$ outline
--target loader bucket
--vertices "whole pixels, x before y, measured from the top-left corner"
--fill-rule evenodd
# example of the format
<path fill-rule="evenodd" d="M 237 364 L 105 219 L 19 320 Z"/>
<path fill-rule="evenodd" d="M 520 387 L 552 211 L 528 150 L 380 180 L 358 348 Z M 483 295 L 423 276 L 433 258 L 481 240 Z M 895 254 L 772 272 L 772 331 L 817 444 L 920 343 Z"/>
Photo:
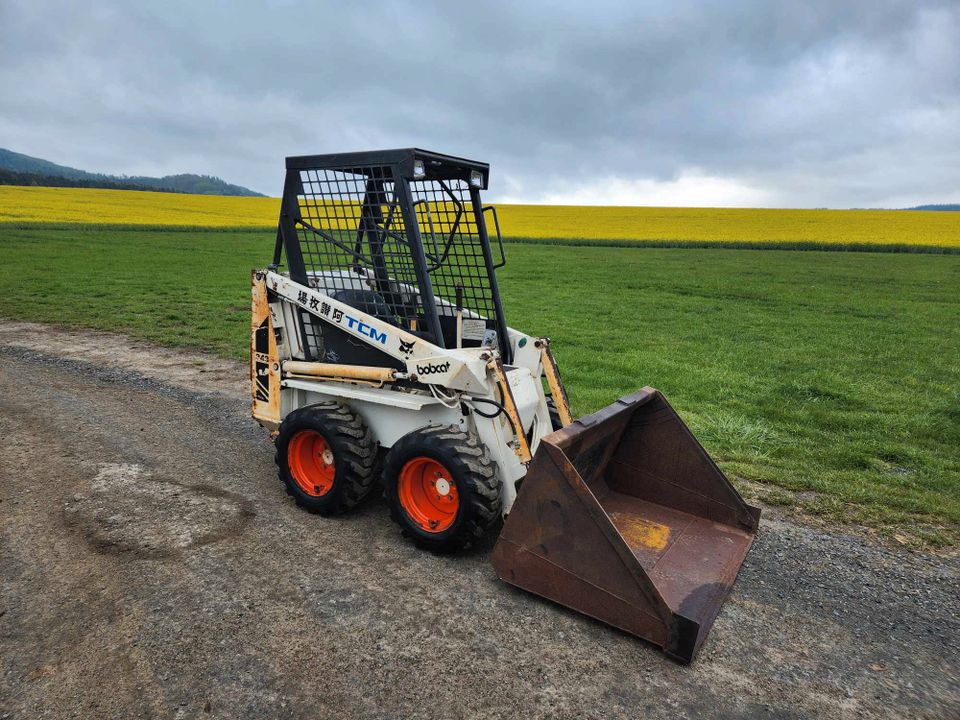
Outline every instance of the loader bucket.
<path fill-rule="evenodd" d="M 546 437 L 540 444 L 494 550 L 492 561 L 499 578 L 657 644 L 671 657 L 688 664 L 699 649 L 733 583 L 757 531 L 760 509 L 747 505 L 658 390 L 647 387 Z"/>

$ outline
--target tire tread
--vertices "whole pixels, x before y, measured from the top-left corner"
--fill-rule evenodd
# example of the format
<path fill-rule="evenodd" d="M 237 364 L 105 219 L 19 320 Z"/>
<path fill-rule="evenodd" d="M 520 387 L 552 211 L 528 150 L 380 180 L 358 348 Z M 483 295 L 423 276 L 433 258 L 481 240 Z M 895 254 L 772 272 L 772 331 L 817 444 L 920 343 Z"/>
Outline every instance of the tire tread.
<path fill-rule="evenodd" d="M 401 528 L 404 534 L 420 547 L 434 551 L 448 553 L 467 549 L 486 536 L 492 527 L 499 521 L 501 507 L 500 484 L 494 465 L 485 449 L 475 434 L 463 431 L 455 425 L 445 426 L 430 426 L 405 435 L 391 449 L 387 456 L 384 471 L 385 496 L 390 509 L 391 517 Z M 469 502 L 472 510 L 458 532 L 440 543 L 422 538 L 408 529 L 404 512 L 395 493 L 390 491 L 391 483 L 395 484 L 395 478 L 388 478 L 388 473 L 400 469 L 391 467 L 393 458 L 404 456 L 413 446 L 421 450 L 431 449 L 442 456 L 451 456 L 463 466 L 465 482 L 470 489 Z"/>
<path fill-rule="evenodd" d="M 325 515 L 341 514 L 353 508 L 369 494 L 375 480 L 374 467 L 377 449 L 371 432 L 359 415 L 346 406 L 336 401 L 325 401 L 301 408 L 289 414 L 281 425 L 280 432 L 284 433 L 284 423 L 289 427 L 303 423 L 313 423 L 321 425 L 331 434 L 332 438 L 341 448 L 335 459 L 338 466 L 343 462 L 350 471 L 338 475 L 336 481 L 345 483 L 335 502 L 324 508 L 305 502 L 293 489 L 290 483 L 284 480 L 286 492 L 293 498 L 298 506 L 310 512 Z M 283 460 L 279 441 L 275 459 L 283 479 Z"/>

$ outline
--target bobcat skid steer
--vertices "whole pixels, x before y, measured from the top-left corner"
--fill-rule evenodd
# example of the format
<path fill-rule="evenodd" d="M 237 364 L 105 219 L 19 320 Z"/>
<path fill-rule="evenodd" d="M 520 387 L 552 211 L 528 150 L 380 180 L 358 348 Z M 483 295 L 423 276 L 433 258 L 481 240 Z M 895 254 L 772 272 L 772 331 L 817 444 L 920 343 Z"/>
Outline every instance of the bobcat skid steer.
<path fill-rule="evenodd" d="M 759 510 L 746 504 L 661 394 L 648 386 L 589 416 L 574 421 L 548 339 L 509 328 L 495 273 L 506 262 L 496 210 L 482 205 L 480 193 L 488 184 L 488 164 L 416 149 L 289 157 L 272 265 L 252 272 L 252 379 L 254 419 L 274 433 L 280 477 L 298 506 L 322 515 L 346 512 L 381 482 L 394 521 L 419 547 L 456 552 L 502 527 L 491 558 L 501 579 L 653 642 L 679 661 L 690 662 L 702 643 L 734 581 L 758 527 Z M 496 244 L 488 242 L 488 218 L 496 230 Z"/>

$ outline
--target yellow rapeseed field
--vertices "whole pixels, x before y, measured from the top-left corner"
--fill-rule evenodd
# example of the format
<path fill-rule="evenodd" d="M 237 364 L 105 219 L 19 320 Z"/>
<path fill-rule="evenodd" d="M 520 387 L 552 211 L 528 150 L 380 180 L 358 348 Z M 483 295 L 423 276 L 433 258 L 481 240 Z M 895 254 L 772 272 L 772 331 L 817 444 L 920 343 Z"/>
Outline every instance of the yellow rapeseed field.
<path fill-rule="evenodd" d="M 787 243 L 906 245 L 960 248 L 960 213 L 946 212 L 883 210 L 805 210 L 502 205 L 498 207 L 503 232 L 506 237 L 542 239 L 547 238 L 628 241 L 633 240 L 707 242 Z M 0 222 L 30 222 L 222 227 L 275 227 L 279 208 L 278 198 L 248 198 L 115 190 L 0 186 Z"/>
<path fill-rule="evenodd" d="M 235 197 L 102 189 L 0 186 L 0 222 L 29 222 L 227 227 L 263 227 L 276 225 L 280 200 L 273 198 Z"/>
<path fill-rule="evenodd" d="M 770 243 L 804 243 L 897 245 L 901 244 L 960 248 L 960 212 L 887 210 L 826 210 L 622 207 L 546 206 L 519 205 L 501 207 L 499 211 L 504 234 L 516 237 L 549 237 L 626 240 L 634 239 L 657 240 Z"/>

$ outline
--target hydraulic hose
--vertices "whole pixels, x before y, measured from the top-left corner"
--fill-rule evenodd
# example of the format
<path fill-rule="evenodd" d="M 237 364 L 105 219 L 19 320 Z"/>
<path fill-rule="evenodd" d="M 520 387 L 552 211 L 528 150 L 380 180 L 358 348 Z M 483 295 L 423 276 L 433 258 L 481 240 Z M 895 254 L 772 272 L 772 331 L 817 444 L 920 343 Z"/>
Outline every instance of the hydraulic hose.
<path fill-rule="evenodd" d="M 494 400 L 483 398 L 478 398 L 470 397 L 469 400 L 474 403 L 484 403 L 493 405 L 498 409 L 494 414 L 489 414 L 482 411 L 475 407 L 473 407 L 474 412 L 475 412 L 482 417 L 489 419 L 493 419 L 506 412 L 504 405 Z"/>

